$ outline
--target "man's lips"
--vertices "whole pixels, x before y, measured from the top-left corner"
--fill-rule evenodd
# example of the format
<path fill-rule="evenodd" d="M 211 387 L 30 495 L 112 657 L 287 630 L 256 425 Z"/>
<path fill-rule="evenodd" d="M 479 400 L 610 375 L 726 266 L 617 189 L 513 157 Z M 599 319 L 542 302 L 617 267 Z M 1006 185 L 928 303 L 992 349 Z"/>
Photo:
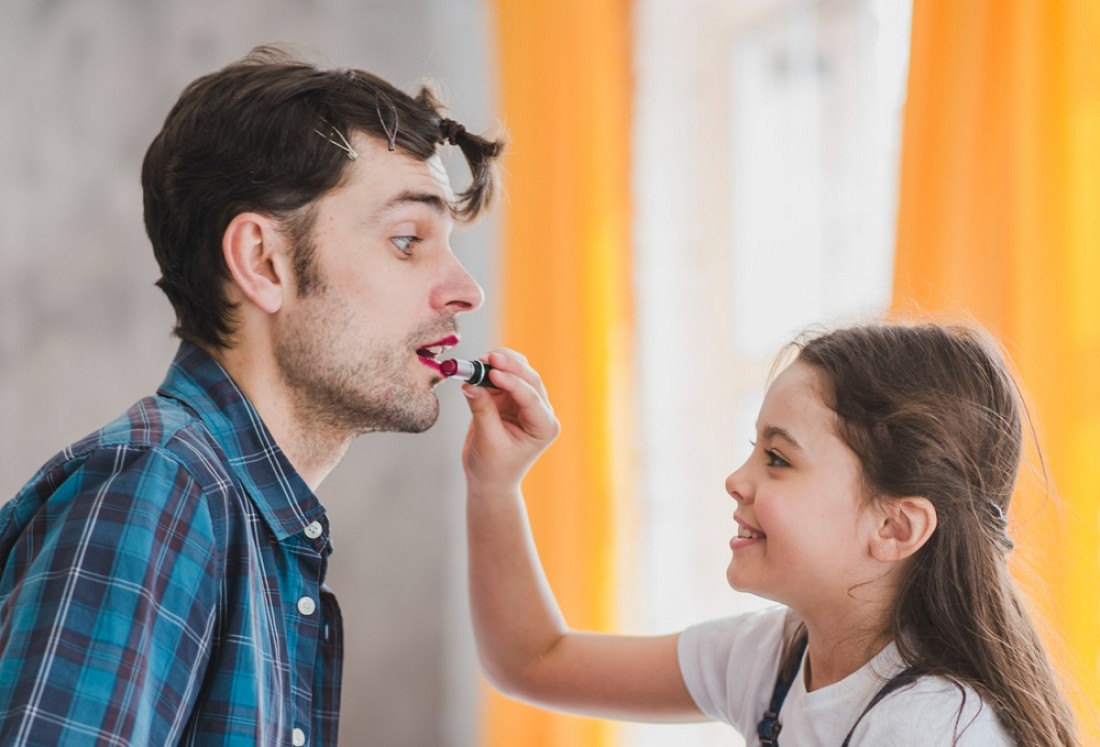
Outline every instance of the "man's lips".
<path fill-rule="evenodd" d="M 452 334 L 441 339 L 427 344 L 417 348 L 416 353 L 422 363 L 437 372 L 440 372 L 440 366 L 439 357 L 445 352 L 459 343 L 460 339 L 458 335 Z"/>

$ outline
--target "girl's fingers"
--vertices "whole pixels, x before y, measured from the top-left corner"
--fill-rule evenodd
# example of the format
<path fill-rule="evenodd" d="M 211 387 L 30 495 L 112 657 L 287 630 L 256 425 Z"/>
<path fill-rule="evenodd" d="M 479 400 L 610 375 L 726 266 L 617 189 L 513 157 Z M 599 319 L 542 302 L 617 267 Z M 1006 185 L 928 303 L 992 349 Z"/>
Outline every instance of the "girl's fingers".
<path fill-rule="evenodd" d="M 529 363 L 526 357 L 522 353 L 506 348 L 500 348 L 490 352 L 488 356 L 488 362 L 496 369 L 507 371 L 519 377 L 529 384 L 543 399 L 548 401 L 548 395 L 540 375 Z"/>
<path fill-rule="evenodd" d="M 482 437 L 494 439 L 510 433 L 509 440 L 517 438 L 545 444 L 555 439 L 560 431 L 560 426 L 547 399 L 541 379 L 520 354 L 507 350 L 495 350 L 489 356 L 495 388 L 489 389 L 462 385 L 474 418 L 473 427 Z"/>
<path fill-rule="evenodd" d="M 494 381 L 497 385 L 498 393 L 478 397 L 479 402 L 489 400 L 496 406 L 501 420 L 513 424 L 529 437 L 539 441 L 550 440 L 557 436 L 559 427 L 552 410 L 544 395 L 540 392 L 523 376 L 501 368 Z"/>

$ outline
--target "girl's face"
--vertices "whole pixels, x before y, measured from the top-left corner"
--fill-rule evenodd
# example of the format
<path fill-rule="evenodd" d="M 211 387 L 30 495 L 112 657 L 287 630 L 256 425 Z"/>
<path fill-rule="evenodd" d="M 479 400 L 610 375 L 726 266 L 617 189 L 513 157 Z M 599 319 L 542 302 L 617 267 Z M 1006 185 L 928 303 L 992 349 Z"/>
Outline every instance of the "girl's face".
<path fill-rule="evenodd" d="M 731 586 L 786 604 L 805 616 L 809 611 L 841 613 L 863 583 L 882 573 L 869 554 L 870 538 L 877 528 L 873 513 L 862 495 L 861 468 L 856 456 L 836 433 L 836 416 L 819 397 L 820 374 L 806 363 L 796 362 L 783 371 L 770 386 L 759 413 L 753 450 L 747 461 L 726 479 L 726 489 L 738 504 L 734 517 L 739 530 L 730 543 L 733 555 L 726 574 Z"/>

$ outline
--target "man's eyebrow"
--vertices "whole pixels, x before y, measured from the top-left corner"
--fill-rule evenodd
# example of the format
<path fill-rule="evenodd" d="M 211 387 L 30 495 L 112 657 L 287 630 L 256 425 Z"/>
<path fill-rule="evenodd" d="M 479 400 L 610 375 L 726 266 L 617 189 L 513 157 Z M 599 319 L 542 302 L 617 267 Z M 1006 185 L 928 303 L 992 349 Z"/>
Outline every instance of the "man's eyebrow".
<path fill-rule="evenodd" d="M 803 448 L 798 442 L 787 430 L 778 426 L 767 426 L 763 432 L 764 439 L 780 439 L 785 441 L 793 448 L 802 452 Z"/>
<path fill-rule="evenodd" d="M 434 209 L 441 214 L 450 214 L 451 206 L 440 195 L 429 192 L 404 191 L 395 195 L 385 202 L 375 213 L 375 217 L 381 217 L 398 208 L 408 204 L 424 204 Z"/>

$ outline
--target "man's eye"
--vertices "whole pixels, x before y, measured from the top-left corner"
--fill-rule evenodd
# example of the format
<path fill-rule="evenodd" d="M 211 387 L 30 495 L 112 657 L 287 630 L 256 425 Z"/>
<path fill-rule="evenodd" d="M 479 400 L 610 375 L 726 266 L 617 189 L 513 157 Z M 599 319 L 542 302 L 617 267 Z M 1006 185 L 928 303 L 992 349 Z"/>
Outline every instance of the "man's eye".
<path fill-rule="evenodd" d="M 412 236 L 399 236 L 391 239 L 391 240 L 400 252 L 406 256 L 411 255 L 413 246 L 421 241 L 420 237 Z"/>

